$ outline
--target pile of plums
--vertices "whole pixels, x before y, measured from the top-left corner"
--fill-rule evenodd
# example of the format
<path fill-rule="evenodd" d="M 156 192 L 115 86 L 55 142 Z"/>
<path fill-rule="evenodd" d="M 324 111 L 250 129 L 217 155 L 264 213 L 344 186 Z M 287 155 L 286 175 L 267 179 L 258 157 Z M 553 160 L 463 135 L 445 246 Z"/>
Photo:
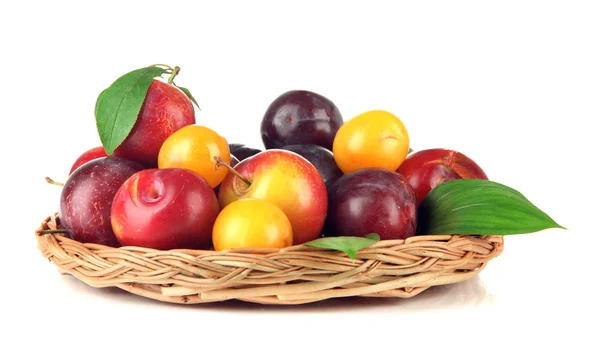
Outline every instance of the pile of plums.
<path fill-rule="evenodd" d="M 404 239 L 416 235 L 419 204 L 434 187 L 448 180 L 472 178 L 487 179 L 486 174 L 472 159 L 457 151 L 439 148 L 413 151 L 409 148 L 408 134 L 401 121 L 390 113 L 380 111 L 368 112 L 344 121 L 340 111 L 331 100 L 319 94 L 303 90 L 293 90 L 280 95 L 267 108 L 259 125 L 264 148 L 253 148 L 229 139 L 224 150 L 229 165 L 243 175 L 253 179 L 253 190 L 247 194 L 258 198 L 277 194 L 272 199 L 287 214 L 293 227 L 303 227 L 302 233 L 294 229 L 294 245 L 323 236 L 363 236 L 369 233 L 378 233 L 382 239 Z M 244 185 L 230 172 L 221 170 L 223 175 L 215 180 L 201 179 L 178 170 L 160 171 L 160 151 L 169 137 L 178 130 L 196 123 L 194 109 L 188 99 L 165 83 L 155 81 L 152 85 L 134 128 L 123 144 L 108 157 L 101 146 L 85 151 L 73 164 L 61 195 L 60 220 L 72 238 L 82 241 L 116 246 L 132 244 L 162 249 L 173 248 L 207 248 L 211 246 L 208 236 L 223 206 L 231 201 Z M 309 177 L 305 164 L 315 168 L 320 179 L 297 177 L 305 174 Z M 286 166 L 276 164 L 290 157 L 297 162 Z M 148 235 L 148 228 L 152 228 L 152 236 Z M 189 236 L 193 231 L 199 235 Z"/>

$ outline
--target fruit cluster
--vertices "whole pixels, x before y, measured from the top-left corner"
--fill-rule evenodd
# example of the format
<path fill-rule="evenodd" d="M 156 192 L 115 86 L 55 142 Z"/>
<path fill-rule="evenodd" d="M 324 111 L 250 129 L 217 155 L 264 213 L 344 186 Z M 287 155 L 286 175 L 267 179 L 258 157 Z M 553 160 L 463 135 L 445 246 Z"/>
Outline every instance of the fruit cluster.
<path fill-rule="evenodd" d="M 123 126 L 124 138 L 114 146 L 120 123 L 120 108 L 110 108 L 110 89 L 100 95 L 96 109 L 113 109 L 103 118 L 97 114 L 98 129 L 103 145 L 83 153 L 74 163 L 61 193 L 59 215 L 62 226 L 74 240 L 113 246 L 138 246 L 162 250 L 178 248 L 221 250 L 231 248 L 280 248 L 309 242 L 321 237 L 378 235 L 382 239 L 403 239 L 417 235 L 419 204 L 432 189 L 445 181 L 461 179 L 487 179 L 486 174 L 475 162 L 459 152 L 443 149 L 429 149 L 412 152 L 408 132 L 401 119 L 388 111 L 380 110 L 367 111 L 344 120 L 339 110 L 331 100 L 319 94 L 303 90 L 293 90 L 280 95 L 266 109 L 260 127 L 264 149 L 252 148 L 231 141 L 214 129 L 197 122 L 193 98 L 187 89 L 176 86 L 171 76 L 168 82 L 152 78 L 131 127 Z"/>

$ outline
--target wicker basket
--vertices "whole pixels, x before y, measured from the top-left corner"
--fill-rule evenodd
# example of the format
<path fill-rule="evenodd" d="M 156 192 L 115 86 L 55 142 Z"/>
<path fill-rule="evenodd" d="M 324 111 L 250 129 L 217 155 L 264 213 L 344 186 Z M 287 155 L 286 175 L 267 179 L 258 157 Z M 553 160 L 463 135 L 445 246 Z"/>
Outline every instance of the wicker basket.
<path fill-rule="evenodd" d="M 304 304 L 328 299 L 353 296 L 410 298 L 430 287 L 464 281 L 476 276 L 491 259 L 502 253 L 504 241 L 502 236 L 417 236 L 404 240 L 387 240 L 378 242 L 358 252 L 354 261 L 342 252 L 300 245 L 278 250 L 235 250 L 218 252 L 207 250 L 178 250 L 162 251 L 137 247 L 125 247 L 115 248 L 94 244 L 81 243 L 57 233 L 40 234 L 40 230 L 55 230 L 61 226 L 58 217 L 54 215 L 44 220 L 36 233 L 39 248 L 44 256 L 56 265 L 61 273 L 71 275 L 93 287 L 116 287 L 147 298 L 171 303 L 192 304 L 222 301 L 234 299 L 261 304 Z"/>

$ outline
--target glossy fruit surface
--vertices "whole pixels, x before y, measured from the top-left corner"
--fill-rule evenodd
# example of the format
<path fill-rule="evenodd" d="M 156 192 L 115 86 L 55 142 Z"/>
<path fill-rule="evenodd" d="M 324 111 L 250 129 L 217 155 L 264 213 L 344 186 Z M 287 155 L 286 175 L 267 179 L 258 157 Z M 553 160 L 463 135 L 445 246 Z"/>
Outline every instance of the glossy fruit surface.
<path fill-rule="evenodd" d="M 318 238 L 321 232 L 327 214 L 328 200 L 326 187 L 317 169 L 307 160 L 294 152 L 277 149 L 273 149 L 262 152 L 239 163 L 234 169 L 240 174 L 251 182 L 250 186 L 231 173 L 227 175 L 220 187 L 219 196 L 219 201 L 222 208 L 239 199 L 246 198 L 255 198 L 272 202 L 284 212 L 290 221 L 294 232 L 294 244 L 300 244 Z"/>
<path fill-rule="evenodd" d="M 332 152 L 320 146 L 308 144 L 306 145 L 288 145 L 281 148 L 283 149 L 297 153 L 305 158 L 316 167 L 324 181 L 328 189 L 330 188 L 331 184 L 344 174 L 339 168 L 336 163 Z"/>
<path fill-rule="evenodd" d="M 233 144 L 229 144 L 230 153 L 236 157 L 239 161 L 241 161 L 258 153 L 262 152 L 262 150 L 254 148 L 248 147 L 246 145 L 237 143 L 231 143 Z"/>
<path fill-rule="evenodd" d="M 261 124 L 261 136 L 266 149 L 280 148 L 286 145 L 299 144 L 315 144 L 331 150 L 334 138 L 337 131 L 343 123 L 343 119 L 336 105 L 329 99 L 319 94 L 303 90 L 292 90 L 281 95 L 272 102 L 264 114 Z"/>
<path fill-rule="evenodd" d="M 87 162 L 73 172 L 66 181 L 61 193 L 59 214 L 61 223 L 72 239 L 80 242 L 101 244 L 118 247 L 119 243 L 115 237 L 111 225 L 111 211 L 114 195 L 125 180 L 144 168 L 140 164 L 123 158 L 113 157 L 104 157 Z"/>
<path fill-rule="evenodd" d="M 292 245 L 293 241 L 293 233 L 291 223 L 283 211 L 273 203 L 259 199 L 245 198 L 247 199 L 240 199 L 231 203 L 222 210 L 216 219 L 213 230 L 213 244 L 216 251 L 234 248 L 284 248 Z"/>
<path fill-rule="evenodd" d="M 221 157 L 228 165 L 230 162 L 230 155 L 228 143 L 223 137 L 213 130 L 207 127 L 199 125 L 191 125 L 180 129 L 167 138 L 160 150 L 158 158 L 158 168 L 162 169 L 167 168 L 183 168 L 191 170 L 197 173 L 205 179 L 213 189 L 221 183 L 228 171 L 225 167 L 219 166 L 217 169 L 217 162 L 215 157 Z"/>
<path fill-rule="evenodd" d="M 233 167 L 235 167 L 240 162 L 234 155 L 230 154 L 230 162 L 229 164 Z"/>
<path fill-rule="evenodd" d="M 217 199 L 212 189 L 202 177 L 195 173 L 186 169 L 172 168 L 168 169 L 148 169 L 138 172 L 125 181 L 115 195 L 111 213 L 112 226 L 116 237 L 122 245 L 147 247 L 159 250 L 165 250 L 178 248 L 195 249 L 209 249 L 212 242 L 212 228 L 215 220 L 220 210 Z"/>
<path fill-rule="evenodd" d="M 398 168 L 407 156 L 409 149 L 409 136 L 403 122 L 396 116 L 389 112 L 381 110 L 375 110 L 360 114 L 344 123 L 337 133 L 333 145 L 333 153 L 337 164 L 344 173 L 349 173 L 362 168 L 381 168 L 394 171 Z"/>
<path fill-rule="evenodd" d="M 417 227 L 417 212 L 416 199 L 411 187 L 408 183 L 400 174 L 385 169 L 375 168 L 368 168 L 358 170 L 343 176 L 334 183 L 330 192 L 330 206 L 327 223 L 328 236 L 357 236 L 362 237 L 370 233 L 378 233 L 382 240 L 397 239 L 404 239 L 415 235 Z"/>
<path fill-rule="evenodd" d="M 397 170 L 397 172 L 403 175 L 411 185 L 416 195 L 418 205 L 432 189 L 441 183 L 451 180 L 471 178 L 478 179 L 488 179 L 487 175 L 480 166 L 471 159 L 463 154 L 454 150 L 442 149 L 429 149 L 418 151 L 411 153 Z"/>
<path fill-rule="evenodd" d="M 149 88 L 135 124 L 128 136 L 120 146 L 115 149 L 113 155 L 130 159 L 139 162 L 148 168 L 157 166 L 158 153 L 163 143 L 172 133 L 181 128 L 195 123 L 195 111 L 189 98 L 175 86 L 159 80 L 154 80 Z"/>
<path fill-rule="evenodd" d="M 86 163 L 97 158 L 107 157 L 107 155 L 103 147 L 99 146 L 100 147 L 95 147 L 86 151 L 79 156 L 75 161 L 72 166 L 69 172 L 69 175 L 73 173 L 77 168 Z"/>

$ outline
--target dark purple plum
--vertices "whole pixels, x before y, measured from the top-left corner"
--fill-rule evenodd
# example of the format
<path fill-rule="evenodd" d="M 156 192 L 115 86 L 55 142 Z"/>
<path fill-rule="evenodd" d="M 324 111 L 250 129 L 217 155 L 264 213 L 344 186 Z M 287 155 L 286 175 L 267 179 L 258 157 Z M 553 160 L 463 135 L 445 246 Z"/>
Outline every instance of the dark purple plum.
<path fill-rule="evenodd" d="M 292 90 L 281 95 L 272 102 L 264 114 L 261 124 L 262 141 L 267 149 L 280 148 L 287 145 L 302 144 L 312 144 L 321 146 L 331 151 L 336 133 L 343 124 L 343 119 L 337 107 L 332 101 L 321 95 L 313 92 L 302 90 Z"/>
<path fill-rule="evenodd" d="M 242 144 L 236 143 L 231 143 L 233 144 L 229 144 L 230 153 L 238 159 L 238 161 L 241 161 L 258 153 L 262 152 L 260 149 L 252 148 L 246 146 Z"/>
<path fill-rule="evenodd" d="M 362 237 L 370 233 L 377 233 L 382 240 L 405 239 L 415 235 L 417 227 L 417 215 L 416 198 L 411 186 L 402 175 L 392 171 L 378 168 L 366 168 L 354 171 L 339 178 L 332 186 L 329 196 L 329 207 L 326 232 L 328 236 L 357 236 Z"/>
<path fill-rule="evenodd" d="M 321 146 L 309 144 L 302 145 L 298 144 L 296 145 L 287 145 L 282 147 L 282 149 L 297 153 L 305 158 L 316 167 L 324 181 L 327 188 L 329 190 L 334 182 L 344 174 L 339 168 L 336 163 L 332 152 Z"/>
<path fill-rule="evenodd" d="M 230 154 L 230 164 L 228 164 L 232 167 L 235 167 L 238 163 L 239 165 L 240 160 L 236 159 L 238 158 L 232 154 Z M 215 193 L 217 196 L 218 197 L 220 186 L 220 184 L 213 189 Z"/>
<path fill-rule="evenodd" d="M 232 154 L 230 154 L 230 165 L 233 167 L 235 167 L 240 161 L 237 157 Z"/>
<path fill-rule="evenodd" d="M 111 156 L 92 160 L 84 164 L 71 174 L 65 183 L 60 198 L 59 216 L 61 223 L 72 239 L 80 242 L 100 244 L 116 247 L 120 246 L 113 232 L 110 218 L 113 199 L 117 191 L 127 178 L 145 168 L 140 164 L 128 159 Z"/>

